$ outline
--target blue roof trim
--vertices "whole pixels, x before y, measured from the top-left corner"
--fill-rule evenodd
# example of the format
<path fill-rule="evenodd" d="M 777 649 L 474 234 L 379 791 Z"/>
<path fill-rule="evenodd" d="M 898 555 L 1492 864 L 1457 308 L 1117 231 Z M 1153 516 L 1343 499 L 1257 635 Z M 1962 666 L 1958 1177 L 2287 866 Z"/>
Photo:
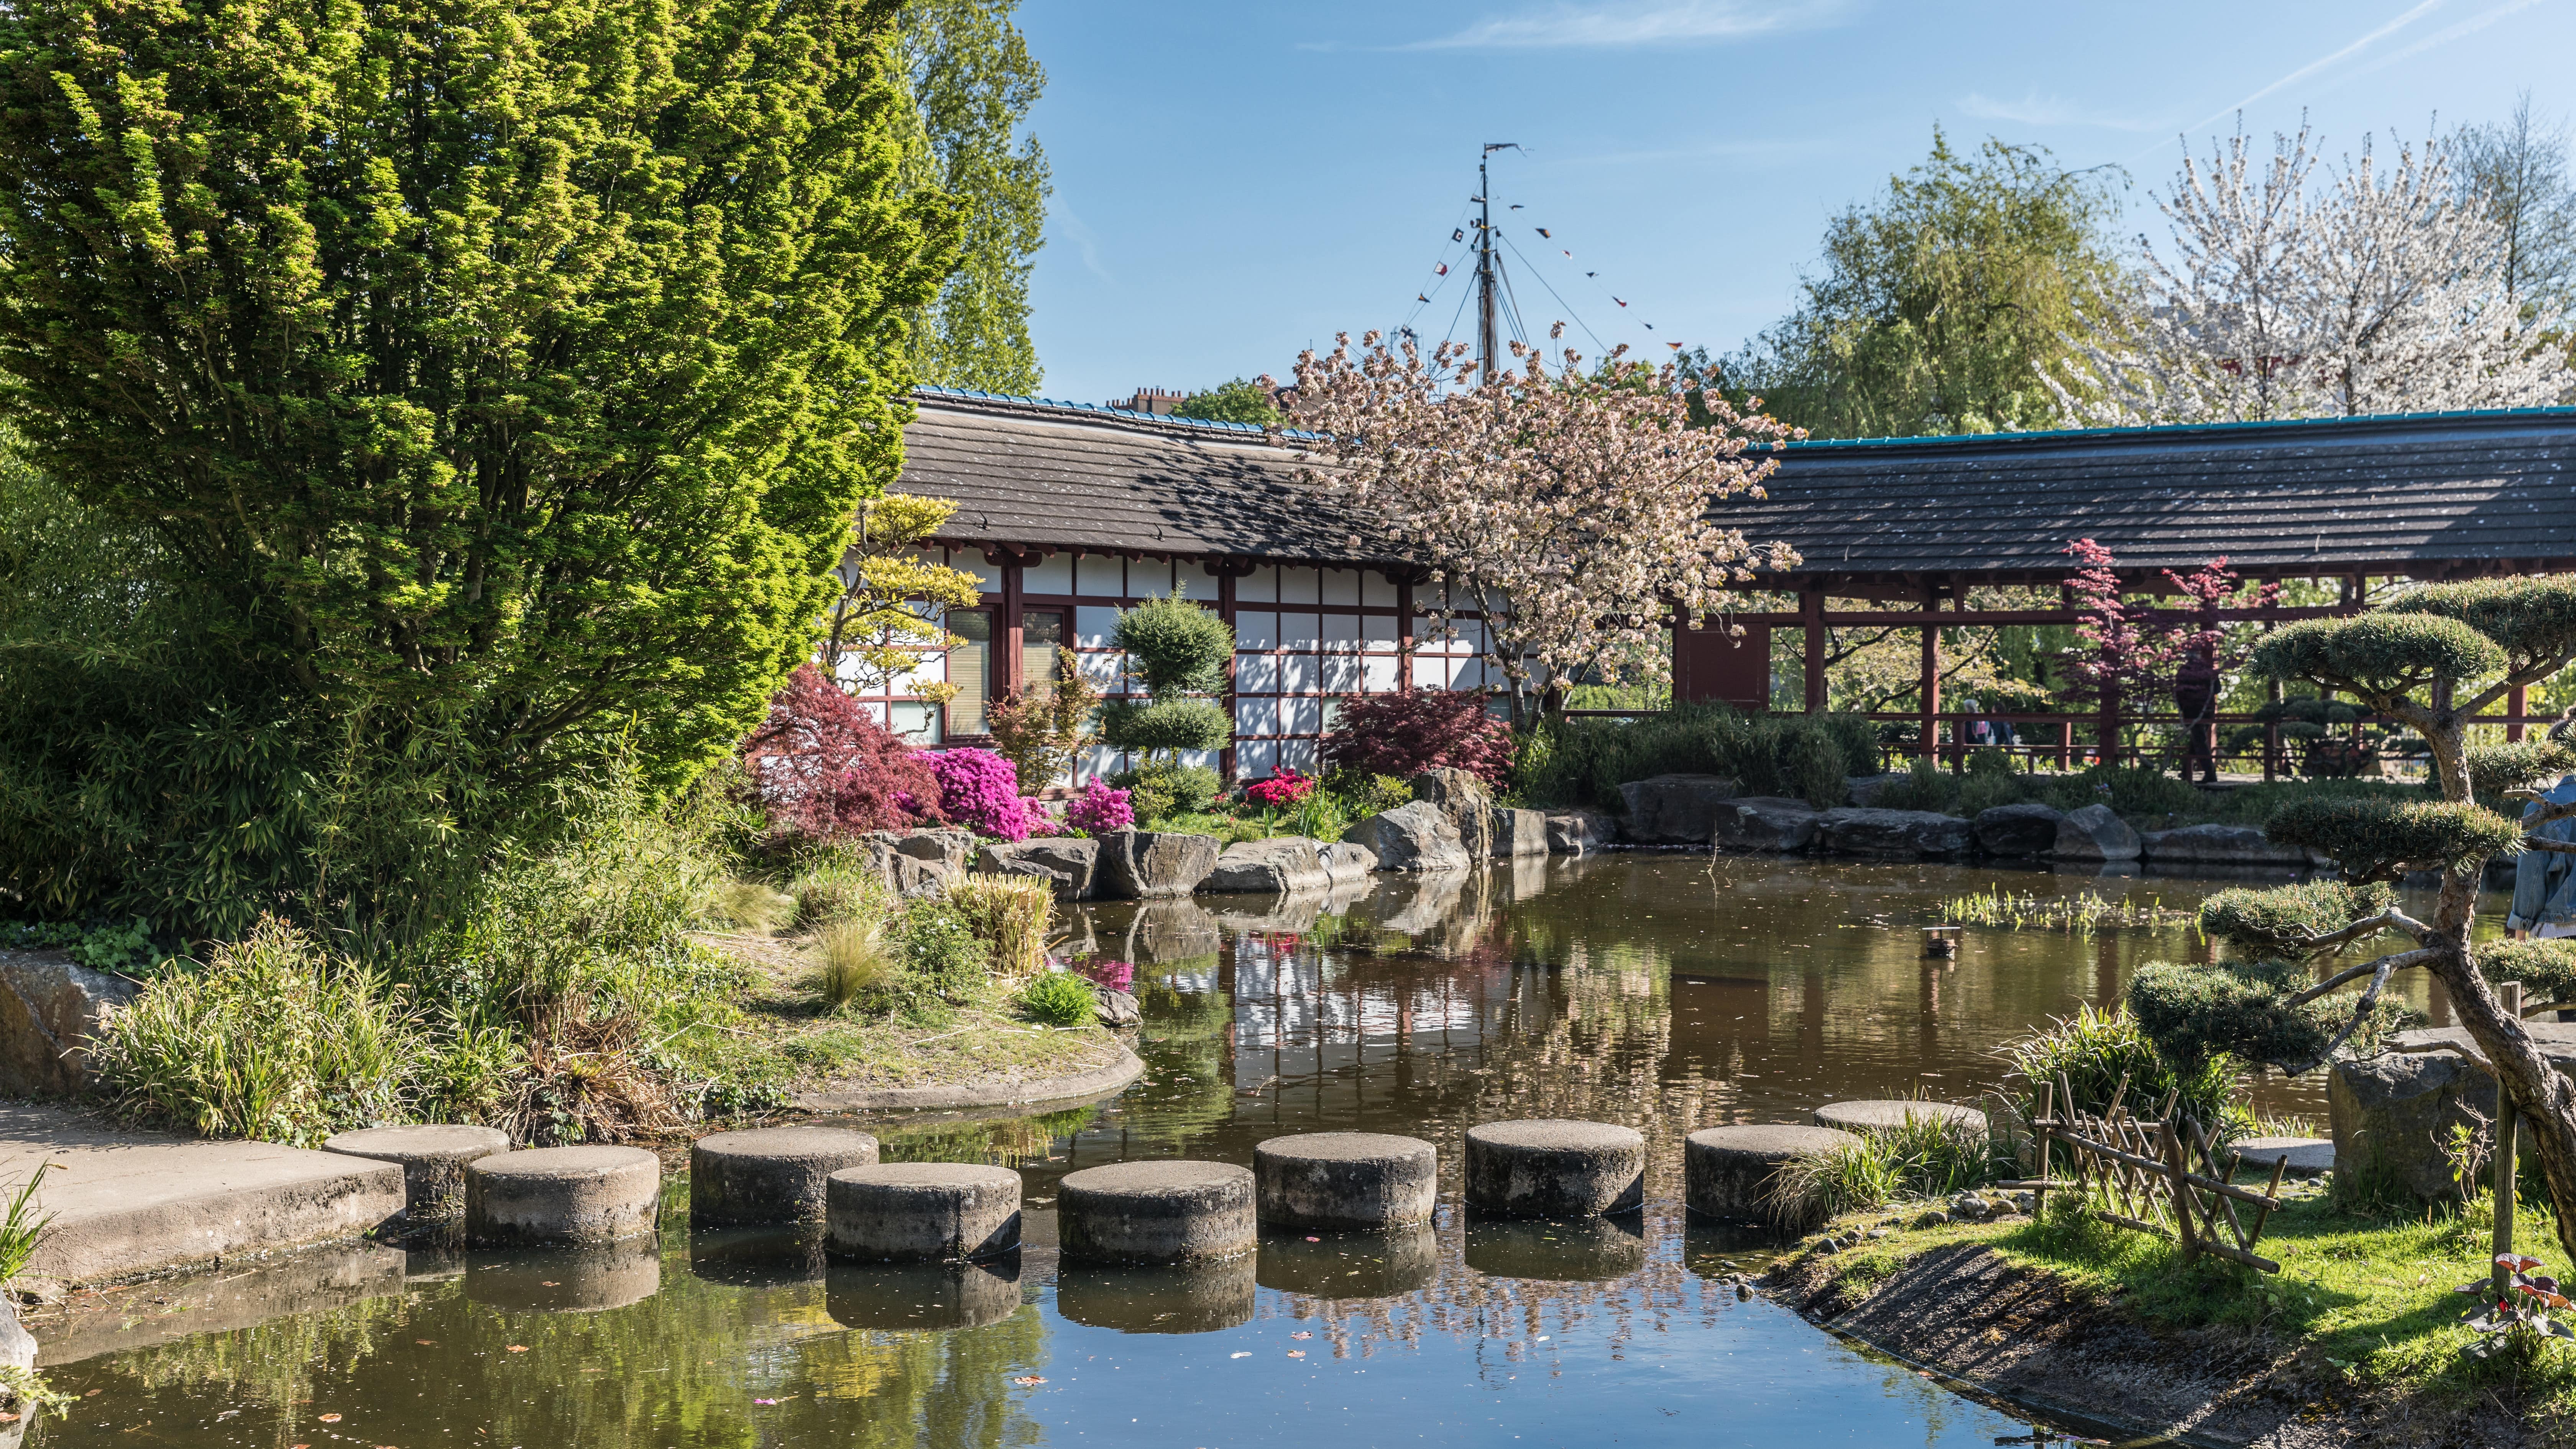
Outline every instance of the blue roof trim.
<path fill-rule="evenodd" d="M 1273 435 L 1260 425 L 1143 412 L 1102 405 L 917 383 L 912 392 L 919 396 L 999 403 L 1022 407 L 1059 410 L 1105 419 L 1142 422 L 1161 427 L 1178 427 L 1241 435 L 1248 438 L 1267 440 Z M 1283 429 L 1278 436 L 1302 439 L 1321 436 L 1310 431 Z"/>
<path fill-rule="evenodd" d="M 1887 448 L 1939 445 L 1980 445 L 2024 441 L 2087 439 L 2096 440 L 2175 437 L 2243 432 L 2264 429 L 2293 430 L 2369 424 L 2410 423 L 2463 419 L 2554 418 L 2576 421 L 2576 406 L 2558 406 L 2241 421 L 1903 437 L 1801 440 L 1780 445 L 1783 451 L 1818 449 Z"/>

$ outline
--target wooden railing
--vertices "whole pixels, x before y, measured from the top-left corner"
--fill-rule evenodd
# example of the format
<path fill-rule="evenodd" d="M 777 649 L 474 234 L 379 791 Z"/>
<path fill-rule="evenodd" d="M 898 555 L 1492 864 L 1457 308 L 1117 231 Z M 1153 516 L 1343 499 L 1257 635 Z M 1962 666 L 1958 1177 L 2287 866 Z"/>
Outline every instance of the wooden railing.
<path fill-rule="evenodd" d="M 2213 1134 L 2178 1109 L 2178 1092 L 2169 1095 L 2154 1119 L 2140 1119 L 2124 1111 L 2129 1079 L 2124 1074 L 2105 1112 L 2098 1117 L 2071 1110 L 2059 1117 L 2055 1106 L 2075 1100 L 2063 1075 L 2041 1087 L 2040 1111 L 2034 1122 L 2038 1179 L 2001 1185 L 2033 1192 L 2040 1213 L 2051 1190 L 2072 1190 L 2097 1220 L 2178 1241 L 2185 1264 L 2207 1253 L 2262 1272 L 2278 1274 L 2280 1264 L 2253 1252 L 2270 1214 L 2280 1206 L 2279 1186 L 2287 1166 L 2286 1154 L 2275 1159 L 2269 1184 L 2261 1194 L 2234 1184 Z M 2071 1169 L 2070 1178 L 2058 1179 L 2054 1166 L 2062 1147 Z M 2236 1210 L 2240 1204 L 2250 1211 L 2250 1221 Z"/>

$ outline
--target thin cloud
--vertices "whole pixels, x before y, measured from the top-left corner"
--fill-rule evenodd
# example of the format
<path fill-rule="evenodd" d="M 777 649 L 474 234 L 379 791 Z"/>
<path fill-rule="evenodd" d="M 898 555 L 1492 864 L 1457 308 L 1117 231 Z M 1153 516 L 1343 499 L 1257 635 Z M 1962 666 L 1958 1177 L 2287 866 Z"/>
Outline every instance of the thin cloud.
<path fill-rule="evenodd" d="M 1100 259 L 1097 235 L 1079 218 L 1062 196 L 1054 197 L 1050 208 L 1050 219 L 1057 230 L 1073 242 L 1085 268 L 1103 281 L 1115 284 L 1115 280 Z"/>
<path fill-rule="evenodd" d="M 2506 2 L 2421 39 L 2403 49 L 2347 72 L 2335 80 L 2337 85 L 2348 83 L 2411 58 L 2423 52 L 2481 30 L 2508 16 L 2537 4 L 2540 0 L 2506 0 Z"/>
<path fill-rule="evenodd" d="M 1847 9 L 1843 0 L 1616 0 L 1590 5 L 1560 4 L 1538 13 L 1485 18 L 1452 35 L 1398 47 L 1407 50 L 1575 48 L 1620 48 L 1657 44 L 1738 40 L 1832 24 Z"/>
<path fill-rule="evenodd" d="M 2038 126 L 2073 126 L 2136 132 L 2151 129 L 2159 123 L 2093 111 L 2054 96 L 2042 97 L 2034 91 L 2018 101 L 1998 100 L 1973 91 L 1960 102 L 1962 112 L 1975 118 Z"/>
<path fill-rule="evenodd" d="M 2196 131 L 2233 113 L 2241 113 L 2243 109 L 2352 56 L 2409 25 L 2444 4 L 2446 0 L 2421 0 L 2416 5 L 2327 55 L 2291 71 L 2232 104 L 2222 108 L 2185 128 L 2186 133 Z M 2134 162 L 2158 148 L 2151 147 L 2128 159 Z"/>

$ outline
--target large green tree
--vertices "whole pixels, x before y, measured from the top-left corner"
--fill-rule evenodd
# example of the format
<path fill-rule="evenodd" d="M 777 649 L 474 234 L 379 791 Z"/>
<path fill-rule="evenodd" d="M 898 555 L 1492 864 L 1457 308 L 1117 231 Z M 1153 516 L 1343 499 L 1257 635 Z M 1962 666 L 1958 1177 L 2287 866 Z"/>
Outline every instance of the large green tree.
<path fill-rule="evenodd" d="M 2062 170 L 2046 149 L 1987 140 L 1973 156 L 1957 153 L 1937 127 L 1927 160 L 1890 180 L 1883 194 L 1832 219 L 1819 268 L 1802 279 L 1800 306 L 1788 317 L 1722 363 L 1700 355 L 1698 370 L 1737 401 L 1758 394 L 1772 413 L 1821 437 L 1892 436 L 1980 432 L 2054 425 L 2059 412 L 2037 369 L 2061 356 L 2118 283 L 2119 265 L 2101 230 L 2117 211 L 2115 172 Z"/>
<path fill-rule="evenodd" d="M 397 766 L 445 772 L 428 835 L 504 826 L 557 782 L 616 755 L 671 783 L 729 748 L 809 645 L 856 504 L 896 475 L 910 379 L 906 317 L 936 292 L 958 228 L 948 199 L 904 184 L 905 95 L 892 49 L 896 0 L 790 0 L 677 9 L 625 0 L 344 4 L 59 1 L 0 15 L 0 374 L 29 459 L 105 530 L 136 530 L 153 544 L 131 579 L 90 599 L 136 632 L 114 649 L 58 636 L 11 638 L 0 663 L 0 880 L 58 911 L 155 896 L 173 922 L 223 929 L 265 896 L 309 886 L 328 835 L 374 824 L 311 804 Z"/>
<path fill-rule="evenodd" d="M 923 191 L 956 197 L 964 211 L 964 232 L 957 265 L 915 328 L 914 357 L 921 381 L 1022 396 L 1036 394 L 1043 375 L 1028 328 L 1030 272 L 1042 240 L 1050 169 L 1039 142 L 1023 130 L 1028 112 L 1043 90 L 1045 76 L 1013 21 L 1020 0 L 905 0 L 900 17 L 902 63 L 915 117 L 905 174 Z"/>

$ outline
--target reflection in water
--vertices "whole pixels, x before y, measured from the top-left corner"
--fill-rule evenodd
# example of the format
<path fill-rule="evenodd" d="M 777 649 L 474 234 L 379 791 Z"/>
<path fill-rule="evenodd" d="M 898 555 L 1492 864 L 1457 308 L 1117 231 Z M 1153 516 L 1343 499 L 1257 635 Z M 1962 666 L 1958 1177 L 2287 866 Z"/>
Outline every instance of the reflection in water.
<path fill-rule="evenodd" d="M 2212 887 L 2187 881 L 1677 856 L 1536 861 L 1447 881 L 1385 880 L 1322 899 L 1080 907 L 1069 924 L 1077 948 L 1136 966 L 1146 1075 L 1111 1104 L 1047 1117 L 876 1123 L 888 1160 L 988 1161 L 1020 1169 L 1032 1207 L 1019 1256 L 966 1269 L 826 1263 L 808 1231 L 690 1234 L 676 1205 L 661 1237 L 601 1253 L 305 1256 L 263 1273 L 153 1287 L 190 1316 L 160 1319 L 135 1296 L 37 1329 L 59 1385 L 98 1395 L 29 1438 L 49 1446 L 489 1443 L 558 1446 L 1020 1446 L 1046 1443 L 1305 1444 L 1318 1432 L 1430 1442 L 1967 1445 L 2016 1431 L 2014 1422 L 1868 1359 L 1719 1279 L 1758 1268 L 1770 1245 L 1757 1234 L 1682 1220 L 1680 1139 L 1703 1124 L 1799 1120 L 1823 1100 L 1917 1092 L 1970 1101 L 1998 1081 L 1997 1044 L 2082 1002 L 2110 1003 L 2142 961 L 2197 949 L 2187 932 L 2074 936 L 1969 929 L 1955 961 L 1924 960 L 1919 929 L 1938 900 L 1970 890 L 2101 891 L 2188 908 Z M 1195 1270 L 1091 1269 L 1056 1262 L 1048 1201 L 1065 1171 L 1124 1159 L 1185 1156 L 1246 1164 L 1264 1137 L 1326 1128 L 1418 1135 L 1441 1149 L 1444 1205 L 1435 1225 L 1386 1236 L 1270 1236 L 1257 1254 Z M 1637 1126 L 1649 1143 L 1646 1212 L 1598 1224 L 1472 1222 L 1456 1204 L 1459 1139 L 1474 1122 L 1546 1115 Z M 2265 1106 L 2323 1115 L 2315 1085 L 2260 1084 Z"/>

